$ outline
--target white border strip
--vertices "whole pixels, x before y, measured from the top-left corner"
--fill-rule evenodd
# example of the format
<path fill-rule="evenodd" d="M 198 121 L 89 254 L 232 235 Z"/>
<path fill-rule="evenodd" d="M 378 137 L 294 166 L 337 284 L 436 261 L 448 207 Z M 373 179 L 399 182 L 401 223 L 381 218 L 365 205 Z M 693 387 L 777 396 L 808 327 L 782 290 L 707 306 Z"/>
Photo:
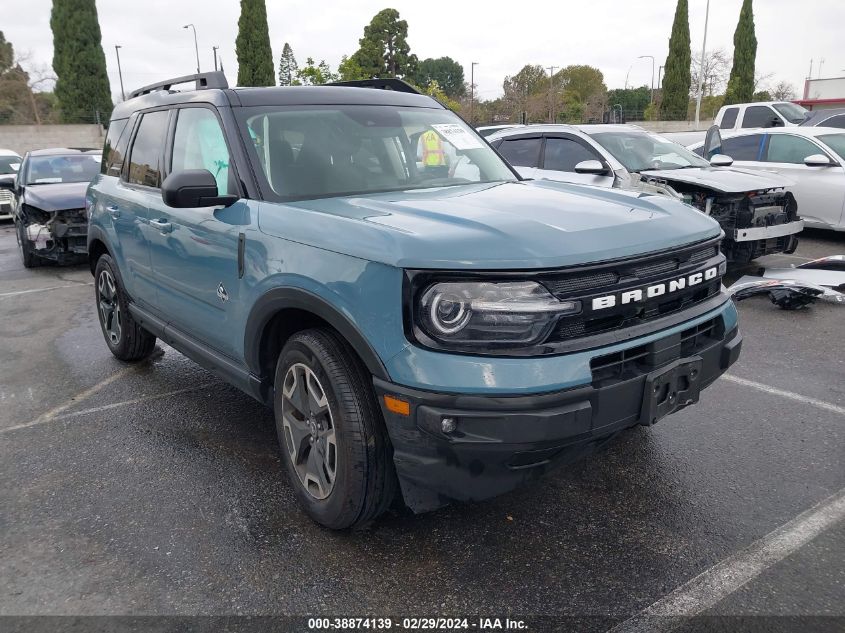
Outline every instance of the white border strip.
<path fill-rule="evenodd" d="M 50 291 L 58 289 L 73 288 L 77 287 L 94 286 L 93 282 L 87 282 L 83 283 L 75 283 L 66 285 L 17 291 L 13 291 L 4 293 L 0 293 L 0 298 L 8 297 L 40 292 Z"/>

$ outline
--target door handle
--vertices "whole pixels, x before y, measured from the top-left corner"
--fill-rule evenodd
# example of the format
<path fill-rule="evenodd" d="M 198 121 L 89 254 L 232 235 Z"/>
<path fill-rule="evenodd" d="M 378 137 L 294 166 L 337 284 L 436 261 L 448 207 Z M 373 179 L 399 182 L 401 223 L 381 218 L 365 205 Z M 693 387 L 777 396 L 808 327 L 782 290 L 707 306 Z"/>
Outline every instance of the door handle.
<path fill-rule="evenodd" d="M 164 219 L 157 220 L 150 220 L 150 225 L 159 230 L 163 234 L 168 233 L 172 231 L 172 224 L 168 221 Z"/>
<path fill-rule="evenodd" d="M 121 213 L 119 208 L 115 205 L 110 205 L 106 208 L 113 219 L 117 219 L 120 217 Z"/>

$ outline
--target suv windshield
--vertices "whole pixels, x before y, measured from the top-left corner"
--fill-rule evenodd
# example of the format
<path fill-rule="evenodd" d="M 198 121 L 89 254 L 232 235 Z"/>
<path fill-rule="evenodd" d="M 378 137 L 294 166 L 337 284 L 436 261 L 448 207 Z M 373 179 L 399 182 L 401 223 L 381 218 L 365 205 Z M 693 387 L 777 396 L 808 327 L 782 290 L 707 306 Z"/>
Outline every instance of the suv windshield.
<path fill-rule="evenodd" d="M 774 109 L 782 115 L 785 119 L 791 123 L 799 123 L 803 122 L 808 112 L 804 107 L 791 103 L 778 103 L 773 105 Z"/>
<path fill-rule="evenodd" d="M 632 130 L 619 130 L 614 131 L 591 133 L 590 136 L 613 156 L 630 172 L 638 172 L 651 169 L 677 169 L 693 167 L 708 167 L 709 163 L 680 145 L 654 134 Z"/>
<path fill-rule="evenodd" d="M 470 183 L 486 183 L 517 180 L 516 176 L 476 132 L 450 111 L 437 109 L 385 106 L 332 105 L 328 106 L 274 106 L 241 108 L 237 110 L 246 143 L 251 148 L 250 159 L 256 166 L 255 172 L 263 175 L 262 190 L 266 199 L 287 200 L 449 186 Z"/>
<path fill-rule="evenodd" d="M 74 154 L 72 155 L 61 155 L 35 156 L 30 158 L 28 168 L 27 185 L 84 182 L 89 182 L 100 172 L 101 154 Z"/>

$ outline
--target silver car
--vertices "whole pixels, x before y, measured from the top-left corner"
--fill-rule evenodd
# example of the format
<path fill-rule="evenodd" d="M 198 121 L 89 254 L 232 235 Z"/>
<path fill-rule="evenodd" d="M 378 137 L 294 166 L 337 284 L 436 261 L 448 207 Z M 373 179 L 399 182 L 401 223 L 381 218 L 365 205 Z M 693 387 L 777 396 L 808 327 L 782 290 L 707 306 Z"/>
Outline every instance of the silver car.
<path fill-rule="evenodd" d="M 619 188 L 669 196 L 684 201 L 720 222 L 726 236 L 722 248 L 729 261 L 740 265 L 764 255 L 794 251 L 798 243 L 797 236 L 803 227 L 794 198 L 786 189 L 791 182 L 775 174 L 769 175 L 725 167 L 727 159 L 719 158 L 709 163 L 684 147 L 661 136 L 630 125 L 533 125 L 492 134 L 487 140 L 526 178 L 553 180 L 593 186 Z"/>
<path fill-rule="evenodd" d="M 845 130 L 837 128 L 817 127 L 791 127 L 747 130 L 721 138 L 720 154 L 732 158 L 734 165 L 744 169 L 773 172 L 789 178 L 794 183 L 790 188 L 797 201 L 802 215 L 808 226 L 845 231 L 845 146 Z M 704 155 L 704 141 L 690 146 L 698 154 Z"/>

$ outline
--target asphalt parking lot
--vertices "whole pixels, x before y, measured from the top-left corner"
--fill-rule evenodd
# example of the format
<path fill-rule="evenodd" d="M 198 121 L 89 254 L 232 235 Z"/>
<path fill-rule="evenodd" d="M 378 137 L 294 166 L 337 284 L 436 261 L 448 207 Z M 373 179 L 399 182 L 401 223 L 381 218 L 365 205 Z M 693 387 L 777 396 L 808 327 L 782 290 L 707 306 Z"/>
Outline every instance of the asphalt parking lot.
<path fill-rule="evenodd" d="M 820 303 L 803 312 L 781 312 L 762 297 L 739 303 L 745 341 L 742 357 L 730 374 L 703 393 L 701 403 L 652 427 L 632 430 L 603 453 L 559 471 L 538 485 L 484 503 L 453 506 L 422 517 L 391 513 L 363 531 L 337 534 L 317 527 L 299 511 L 282 469 L 271 412 L 166 346 L 150 361 L 128 367 L 110 356 L 98 328 L 88 267 L 23 269 L 10 225 L 0 229 L 0 614 L 133 615 L 253 614 L 597 616 L 582 630 L 634 626 L 644 609 L 667 604 L 699 574 L 735 574 L 733 563 L 791 526 L 803 512 L 822 512 L 826 522 L 778 553 L 740 585 L 717 593 L 693 592 L 702 613 L 714 615 L 845 616 L 845 532 L 841 509 L 845 480 L 845 310 Z M 797 258 L 845 253 L 845 234 L 811 232 L 801 241 Z M 796 263 L 793 257 L 764 260 Z"/>

